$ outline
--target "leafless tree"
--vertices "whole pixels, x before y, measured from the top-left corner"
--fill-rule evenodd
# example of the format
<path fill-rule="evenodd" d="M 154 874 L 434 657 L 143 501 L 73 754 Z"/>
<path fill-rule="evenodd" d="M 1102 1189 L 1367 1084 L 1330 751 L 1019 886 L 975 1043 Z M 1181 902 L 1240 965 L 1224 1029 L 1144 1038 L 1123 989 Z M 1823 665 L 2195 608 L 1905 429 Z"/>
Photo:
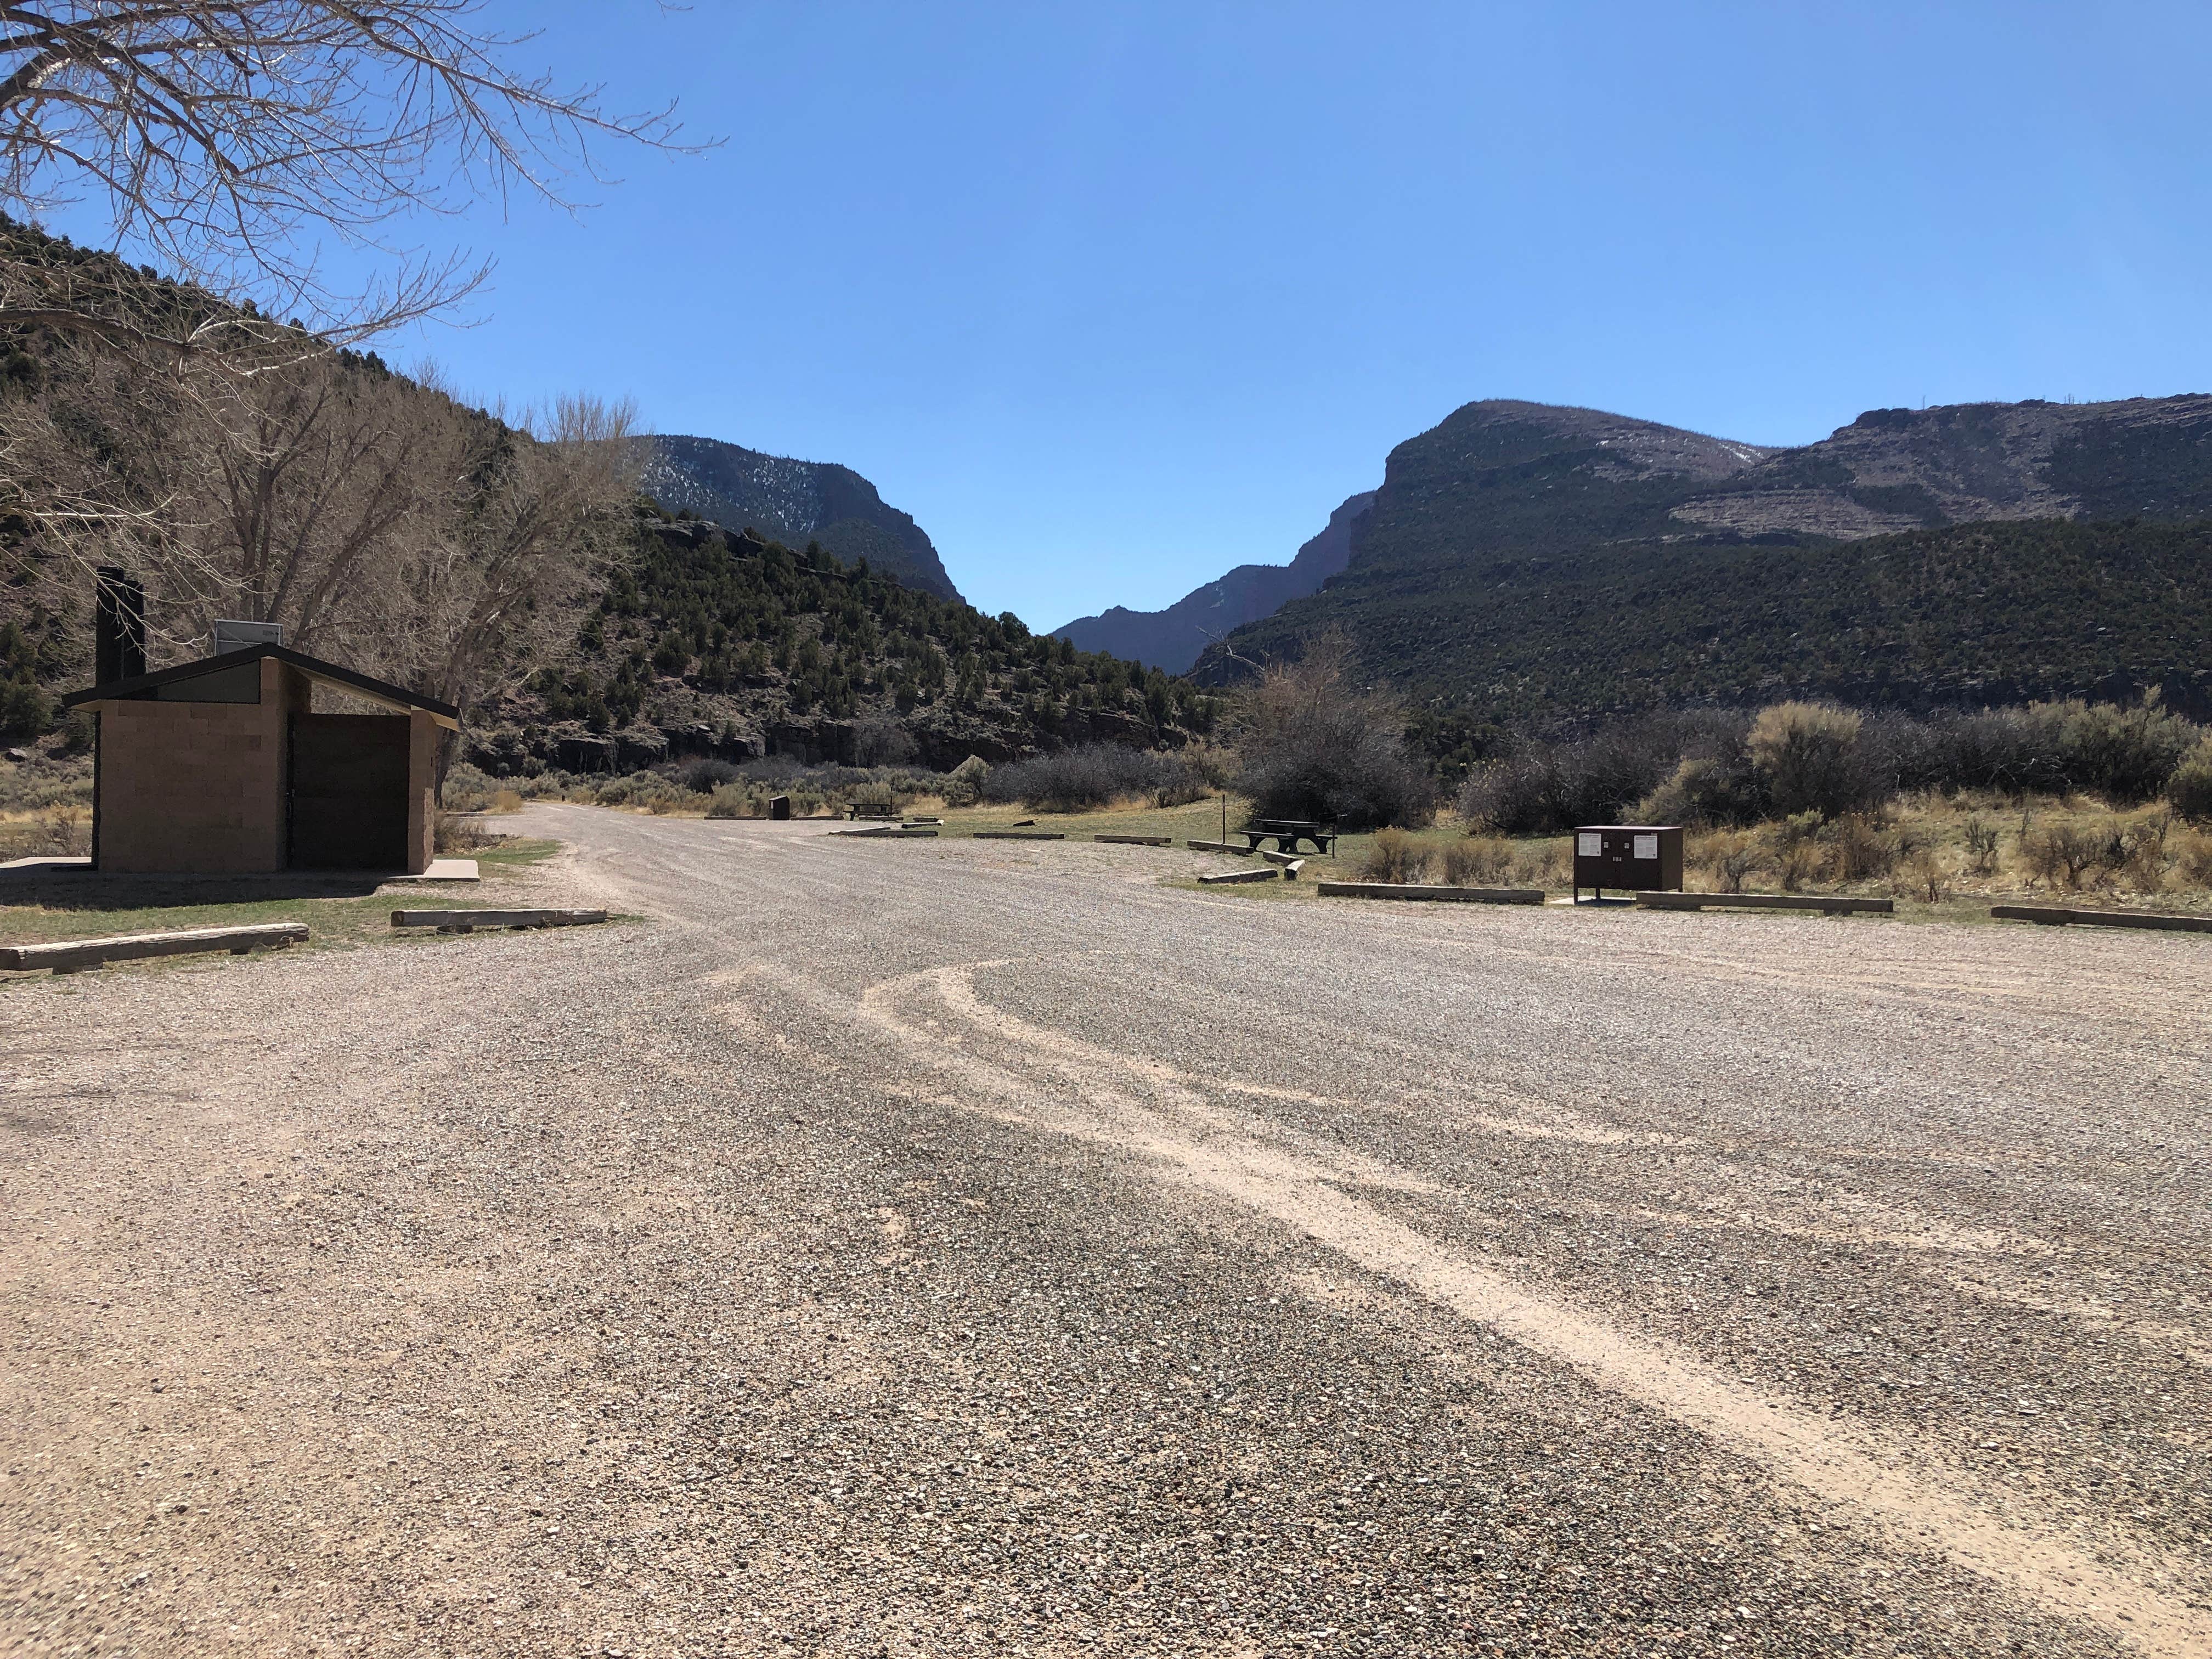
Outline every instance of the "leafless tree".
<path fill-rule="evenodd" d="M 631 460 L 628 410 L 579 398 L 514 426 L 342 348 L 452 303 L 479 284 L 486 269 L 459 256 L 423 258 L 390 243 L 406 221 L 519 192 L 569 206 L 579 182 L 604 181 L 594 150 L 607 137 L 681 149 L 669 110 L 611 114 L 595 88 L 565 89 L 512 67 L 530 38 L 491 31 L 482 0 L 55 0 L 0 3 L 0 211 L 21 222 L 64 201 L 103 203 L 118 246 L 165 266 L 164 275 L 0 221 L 0 607 L 35 601 L 57 617 L 79 614 L 87 566 L 112 561 L 149 580 L 157 660 L 199 647 L 216 616 L 282 621 L 295 643 L 466 704 L 574 631 L 575 600 L 612 546 L 635 483 Z M 377 252 L 389 279 L 369 293 L 341 293 L 324 280 L 318 256 L 331 244 Z"/>
<path fill-rule="evenodd" d="M 577 179 L 600 179 L 592 144 L 611 136 L 678 148 L 670 108 L 626 116 L 605 110 L 598 88 L 564 89 L 510 66 L 528 40 L 484 27 L 483 0 L 49 0 L 0 5 L 0 207 L 28 218 L 64 200 L 104 198 L 118 246 L 138 248 L 225 303 L 202 307 L 151 305 L 130 268 L 0 258 L 0 325 L 37 324 L 178 358 L 222 349 L 280 349 L 306 337 L 342 344 L 450 305 L 480 283 L 486 270 L 460 256 L 422 259 L 379 240 L 401 218 L 520 191 L 565 204 Z M 335 293 L 320 274 L 315 251 L 322 236 L 389 254 L 390 279 L 368 295 Z M 307 325 L 297 333 L 274 319 L 295 315 Z"/>
<path fill-rule="evenodd" d="M 569 397 L 510 421 L 454 407 L 461 422 L 460 472 L 444 503 L 435 534 L 422 538 L 399 569 L 400 603 L 385 621 L 388 671 L 415 687 L 466 708 L 524 672 L 558 659 L 574 644 L 579 602 L 629 545 L 637 474 L 635 409 L 590 397 Z"/>
<path fill-rule="evenodd" d="M 1422 825 L 1434 815 L 1433 792 L 1428 777 L 1403 751 L 1404 710 L 1388 692 L 1362 684 L 1355 649 L 1349 636 L 1334 626 L 1304 640 L 1298 658 L 1269 664 L 1258 682 L 1233 696 L 1229 731 L 1241 761 L 1237 785 L 1261 817 L 1323 820 L 1354 829 L 1377 824 Z"/>
<path fill-rule="evenodd" d="M 349 353 L 318 354 L 246 377 L 202 361 L 147 381 L 123 355 L 89 341 L 72 349 L 38 392 L 0 397 L 0 446 L 20 438 L 4 468 L 35 462 L 69 498 L 106 504 L 70 534 L 48 536 L 16 578 L 52 612 L 66 611 L 92 561 L 118 562 L 147 581 L 154 659 L 179 659 L 202 650 L 218 617 L 283 623 L 290 643 L 467 706 L 572 644 L 580 601 L 627 545 L 638 460 L 630 407 L 580 397 L 513 416 L 470 407 L 428 368 L 406 377 Z"/>
<path fill-rule="evenodd" d="M 389 376 L 361 366 L 316 356 L 251 379 L 195 372 L 173 438 L 160 452 L 173 486 L 164 535 L 151 544 L 165 569 L 166 612 L 179 630 L 200 638 L 217 616 L 280 622 L 301 649 L 332 652 L 337 636 L 363 632 L 409 540 L 437 510 L 441 473 L 451 469 L 450 416 Z"/>
<path fill-rule="evenodd" d="M 212 620 L 224 617 L 283 622 L 294 640 L 313 650 L 374 603 L 374 590 L 434 501 L 449 442 L 441 402 L 357 358 L 319 353 L 246 377 L 197 359 L 178 373 L 147 376 L 131 356 L 86 339 L 39 361 L 42 386 L 0 398 L 0 486 L 20 521 L 32 526 L 27 550 L 58 591 L 51 609 L 69 611 L 65 591 L 87 586 L 86 565 L 112 562 L 138 571 L 159 601 L 151 618 L 156 660 L 204 643 Z"/>

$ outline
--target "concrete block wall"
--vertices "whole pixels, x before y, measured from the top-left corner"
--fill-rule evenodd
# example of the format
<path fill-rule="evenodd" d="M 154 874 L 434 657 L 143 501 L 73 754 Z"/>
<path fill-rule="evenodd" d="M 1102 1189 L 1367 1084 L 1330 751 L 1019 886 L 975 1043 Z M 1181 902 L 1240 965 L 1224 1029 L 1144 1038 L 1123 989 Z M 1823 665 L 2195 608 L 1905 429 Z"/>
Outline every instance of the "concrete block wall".
<path fill-rule="evenodd" d="M 101 706 L 99 862 L 103 870 L 118 872 L 243 872 L 282 870 L 286 838 L 279 771 L 284 750 L 281 733 L 268 731 L 261 708 L 253 705 L 118 701 Z"/>
<path fill-rule="evenodd" d="M 98 855 L 103 871 L 128 873 L 244 873 L 282 871 L 286 866 L 285 775 L 287 715 L 307 684 L 284 664 L 264 659 L 261 702 L 255 704 L 118 699 L 94 705 L 100 721 Z"/>
<path fill-rule="evenodd" d="M 130 699 L 91 704 L 100 722 L 96 848 L 101 869 L 119 873 L 268 873 L 288 868 L 289 716 L 313 712 L 313 685 L 303 674 L 272 658 L 261 660 L 261 701 L 256 704 Z M 441 730 L 426 711 L 402 716 L 410 725 L 405 868 L 416 874 L 427 869 L 434 854 L 434 780 Z"/>

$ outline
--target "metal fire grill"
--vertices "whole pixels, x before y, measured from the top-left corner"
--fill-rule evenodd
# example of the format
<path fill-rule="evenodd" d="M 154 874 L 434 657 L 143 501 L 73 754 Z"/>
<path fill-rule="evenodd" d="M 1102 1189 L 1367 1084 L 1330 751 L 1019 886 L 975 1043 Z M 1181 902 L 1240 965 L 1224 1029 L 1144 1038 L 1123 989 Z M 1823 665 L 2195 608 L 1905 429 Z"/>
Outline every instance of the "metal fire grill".
<path fill-rule="evenodd" d="M 1620 892 L 1681 890 L 1683 884 L 1683 829 L 1679 826 L 1584 826 L 1576 830 L 1572 878 L 1577 902 L 1586 886 L 1601 897 L 1607 888 Z"/>

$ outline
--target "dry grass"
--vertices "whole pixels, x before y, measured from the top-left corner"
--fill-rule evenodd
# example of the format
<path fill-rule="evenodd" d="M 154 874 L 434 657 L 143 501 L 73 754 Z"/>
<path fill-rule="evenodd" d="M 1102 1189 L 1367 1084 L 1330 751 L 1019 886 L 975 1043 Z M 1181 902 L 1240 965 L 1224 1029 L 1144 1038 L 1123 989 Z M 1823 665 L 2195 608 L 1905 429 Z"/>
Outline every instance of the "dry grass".
<path fill-rule="evenodd" d="M 2212 836 L 2178 819 L 2162 805 L 2120 811 L 2083 797 L 2039 798 L 2022 802 L 1996 795 L 1903 797 L 1880 815 L 1849 817 L 1825 825 L 1805 817 L 1747 830 L 1713 831 L 1690 837 L 1686 885 L 1717 891 L 1875 892 L 1935 905 L 1955 900 L 2001 900 L 2062 893 L 2094 897 L 2118 905 L 2153 901 L 2162 908 L 2212 907 Z"/>
<path fill-rule="evenodd" d="M 90 807 L 71 804 L 54 805 L 40 810 L 0 813 L 0 864 L 21 858 L 88 855 L 91 840 Z"/>
<path fill-rule="evenodd" d="M 1426 882 L 1438 851 L 1407 830 L 1388 827 L 1375 834 L 1358 869 L 1360 880 L 1397 884 L 1414 884 Z"/>
<path fill-rule="evenodd" d="M 1490 886 L 1504 884 L 1515 865 L 1515 848 L 1510 842 L 1497 836 L 1471 836 L 1445 844 L 1441 855 L 1441 870 L 1443 881 L 1455 885 Z"/>
<path fill-rule="evenodd" d="M 34 750 L 31 759 L 20 763 L 0 760 L 0 863 L 27 857 L 82 856 L 90 851 L 92 765 L 89 757 L 55 757 Z"/>

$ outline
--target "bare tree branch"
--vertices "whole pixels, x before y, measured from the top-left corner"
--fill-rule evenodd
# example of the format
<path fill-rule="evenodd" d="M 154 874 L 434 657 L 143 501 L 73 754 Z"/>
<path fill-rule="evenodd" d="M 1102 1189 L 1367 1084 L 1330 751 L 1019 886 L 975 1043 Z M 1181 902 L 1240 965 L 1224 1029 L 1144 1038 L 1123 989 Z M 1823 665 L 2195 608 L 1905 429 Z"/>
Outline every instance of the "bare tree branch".
<path fill-rule="evenodd" d="M 52 0 L 0 6 L 0 207 L 26 218 L 64 202 L 104 197 L 118 245 L 143 248 L 176 275 L 240 307 L 305 319 L 304 336 L 325 343 L 347 344 L 449 307 L 481 284 L 489 268 L 460 257 L 412 258 L 378 240 L 383 228 L 414 212 L 451 213 L 489 195 L 506 204 L 517 191 L 571 207 L 576 180 L 605 181 L 594 147 L 607 137 L 684 150 L 670 106 L 629 115 L 608 111 L 596 86 L 568 90 L 507 66 L 531 38 L 483 28 L 482 0 Z M 155 330 L 116 306 L 117 294 L 53 292 L 46 268 L 0 263 L 0 325 L 39 323 L 178 357 L 270 341 L 234 324 L 213 334 Z M 338 294 L 323 280 L 316 254 L 322 236 L 387 255 L 396 276 L 368 294 Z"/>
<path fill-rule="evenodd" d="M 62 346 L 35 386 L 0 390 L 0 565 L 14 543 L 37 563 L 39 599 L 50 613 L 72 613 L 95 564 L 117 563 L 138 573 L 149 589 L 149 653 L 157 663 L 204 653 L 213 622 L 226 617 L 283 623 L 290 642 L 466 707 L 567 651 L 594 583 L 631 547 L 638 459 L 630 408 L 577 397 L 513 419 L 467 406 L 428 371 L 412 379 L 350 354 L 319 354 L 241 376 L 204 359 L 149 381 L 125 357 L 94 345 Z"/>

